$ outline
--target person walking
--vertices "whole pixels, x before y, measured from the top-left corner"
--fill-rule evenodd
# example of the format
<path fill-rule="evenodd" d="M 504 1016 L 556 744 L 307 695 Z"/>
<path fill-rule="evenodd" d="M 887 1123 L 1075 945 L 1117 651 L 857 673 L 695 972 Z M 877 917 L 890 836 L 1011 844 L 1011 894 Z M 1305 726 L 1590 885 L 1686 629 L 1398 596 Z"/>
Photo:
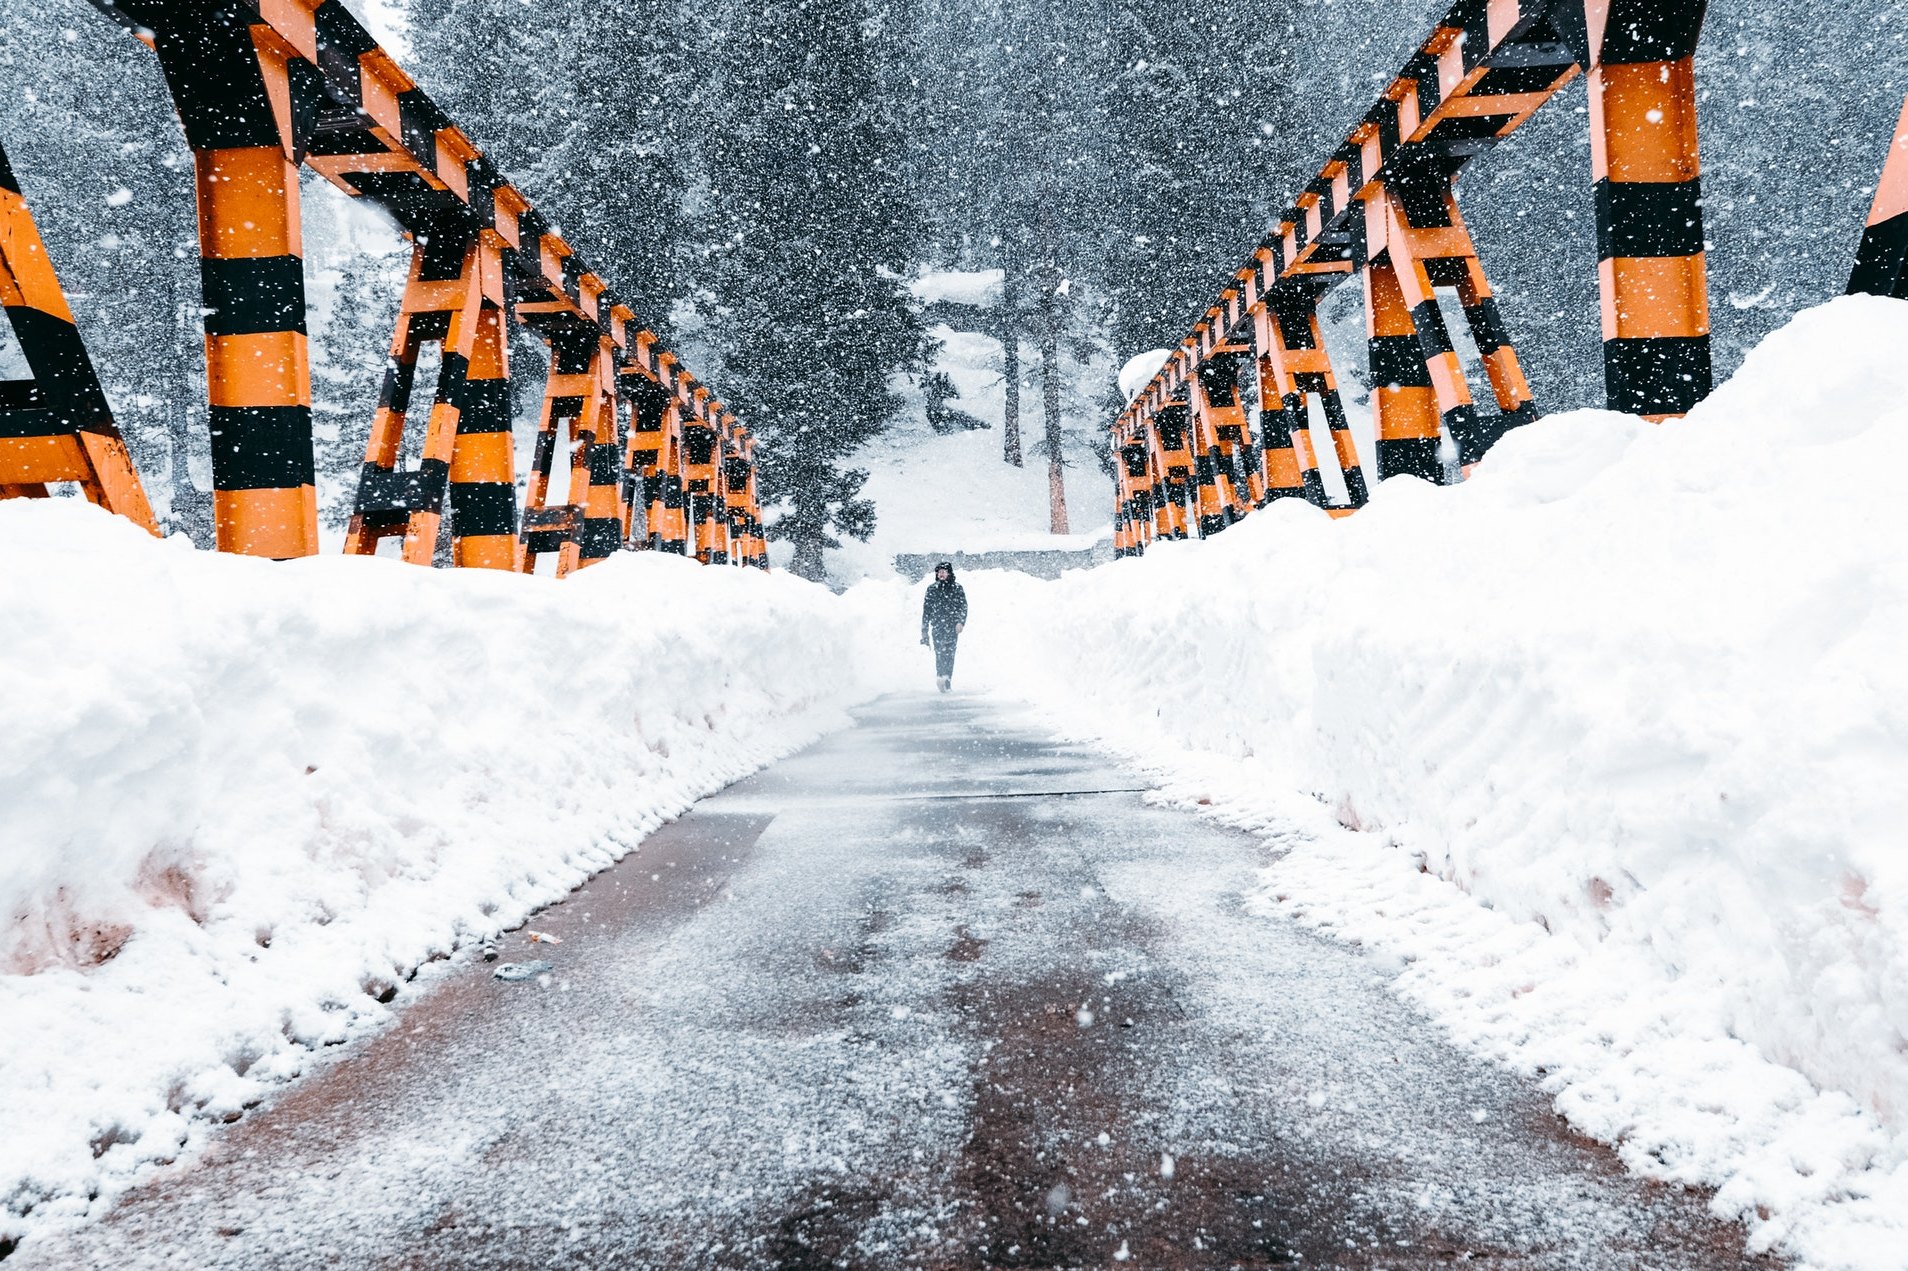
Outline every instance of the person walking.
<path fill-rule="evenodd" d="M 937 687 L 942 692 L 950 691 L 957 641 L 964 628 L 968 607 L 964 590 L 955 580 L 952 564 L 944 561 L 935 566 L 935 580 L 927 587 L 922 616 L 922 646 L 930 646 L 930 636 L 936 659 Z"/>

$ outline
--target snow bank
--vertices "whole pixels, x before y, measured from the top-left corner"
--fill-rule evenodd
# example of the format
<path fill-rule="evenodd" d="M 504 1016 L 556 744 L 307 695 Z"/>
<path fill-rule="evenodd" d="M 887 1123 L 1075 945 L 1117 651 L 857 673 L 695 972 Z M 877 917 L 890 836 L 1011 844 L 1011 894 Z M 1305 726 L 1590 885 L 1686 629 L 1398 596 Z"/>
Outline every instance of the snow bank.
<path fill-rule="evenodd" d="M 1171 358 L 1172 350 L 1156 349 L 1140 353 L 1127 360 L 1118 372 L 1117 380 L 1121 395 L 1129 403 L 1145 388 Z"/>
<path fill-rule="evenodd" d="M 142 1165 L 175 1157 L 209 1121 L 231 1115 L 310 1063 L 316 1047 L 341 1041 L 389 1017 L 382 1002 L 426 962 L 520 920 L 635 846 L 647 831 L 704 795 L 843 722 L 842 707 L 882 689 L 892 661 L 859 633 L 901 623 L 901 589 L 868 587 L 841 598 L 786 576 L 699 567 L 671 556 L 622 556 L 563 583 L 334 557 L 279 564 L 193 552 L 178 541 L 162 543 L 75 500 L 0 502 L 0 677 L 6 685 L 0 759 L 0 1247 L 36 1222 L 77 1216 L 125 1185 Z"/>
<path fill-rule="evenodd" d="M 1144 558 L 1054 582 L 970 576 L 977 620 L 964 650 L 970 670 L 1158 767 L 1185 797 L 1278 833 L 1291 850 L 1268 872 L 1262 900 L 1415 960 L 1400 985 L 1474 1043 L 1546 1078 L 1568 1116 L 1653 1174 L 1721 1187 L 1716 1204 L 1817 1266 L 1899 1267 L 1908 1235 L 1908 506 L 1900 496 L 1908 439 L 1908 303 L 1857 296 L 1800 314 L 1687 420 L 1658 428 L 1603 411 L 1561 415 L 1508 436 L 1466 486 L 1442 491 L 1412 480 L 1387 481 L 1366 511 L 1341 523 L 1287 502 L 1206 543 L 1157 547 Z"/>
<path fill-rule="evenodd" d="M 942 302 L 986 308 L 991 307 L 999 300 L 1005 276 L 1002 268 L 976 271 L 932 271 L 908 283 L 908 290 L 913 297 L 924 304 Z"/>

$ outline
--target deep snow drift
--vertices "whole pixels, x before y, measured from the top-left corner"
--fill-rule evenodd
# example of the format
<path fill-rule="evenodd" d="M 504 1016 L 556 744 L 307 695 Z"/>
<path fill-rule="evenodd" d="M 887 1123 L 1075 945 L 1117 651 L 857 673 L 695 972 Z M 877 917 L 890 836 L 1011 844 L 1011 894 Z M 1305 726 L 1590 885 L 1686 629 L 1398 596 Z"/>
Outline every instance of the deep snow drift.
<path fill-rule="evenodd" d="M 1898 486 L 1908 458 L 1908 304 L 1857 296 L 1799 315 L 1687 420 L 1659 427 L 1597 411 L 1558 416 L 1511 435 L 1461 488 L 1393 480 L 1344 522 L 1288 501 L 1221 535 L 1048 584 L 1017 576 L 966 575 L 973 611 L 956 679 L 1030 699 L 1074 733 L 1111 742 L 1159 774 L 1167 798 L 1264 831 L 1283 850 L 1253 902 L 1369 945 L 1396 963 L 1399 989 L 1479 1049 L 1540 1078 L 1572 1120 L 1647 1174 L 1719 1187 L 1715 1205 L 1813 1267 L 1901 1268 L 1908 1228 L 1908 516 Z M 868 585 L 837 599 L 792 580 L 628 556 L 562 584 L 331 558 L 282 566 L 192 553 L 65 501 L 0 504 L 0 651 L 10 706 L 0 745 L 0 1060 L 0 1240 L 34 1217 L 70 1215 L 309 1061 L 312 1050 L 388 1016 L 376 999 L 418 964 L 520 917 L 631 846 L 656 820 L 834 723 L 844 703 L 931 674 L 911 638 L 920 592 Z M 889 473 L 888 505 L 917 510 L 993 474 L 981 460 L 997 433 L 937 437 L 972 461 Z"/>
<path fill-rule="evenodd" d="M 1178 795 L 1277 833 L 1293 850 L 1269 871 L 1262 900 L 1414 961 L 1400 985 L 1477 1044 L 1546 1079 L 1573 1120 L 1650 1173 L 1722 1186 L 1717 1204 L 1818 1266 L 1901 1267 L 1908 1245 L 1908 575 L 1908 357 L 1908 303 L 1854 296 L 1797 316 L 1687 420 L 1658 427 L 1604 411 L 1560 415 L 1510 435 L 1464 487 L 1385 482 L 1368 509 L 1342 523 L 1288 501 L 1207 542 L 1156 546 L 1146 557 L 1050 583 L 997 575 L 972 578 L 968 674 L 1035 701 L 1074 732 L 1110 740 L 1160 771 Z"/>
<path fill-rule="evenodd" d="M 162 543 L 76 500 L 0 502 L 0 650 L 8 721 L 0 743 L 0 1243 L 39 1221 L 78 1216 L 123 1186 L 142 1164 L 175 1156 L 203 1130 L 309 1064 L 316 1049 L 389 1018 L 383 1000 L 421 965 L 519 921 L 630 849 L 663 818 L 843 721 L 842 707 L 885 689 L 893 662 L 862 633 L 893 625 L 900 588 L 868 588 L 841 598 L 783 575 L 701 567 L 671 556 L 625 555 L 562 582 L 331 556 L 282 564 L 195 552 L 180 541 Z"/>

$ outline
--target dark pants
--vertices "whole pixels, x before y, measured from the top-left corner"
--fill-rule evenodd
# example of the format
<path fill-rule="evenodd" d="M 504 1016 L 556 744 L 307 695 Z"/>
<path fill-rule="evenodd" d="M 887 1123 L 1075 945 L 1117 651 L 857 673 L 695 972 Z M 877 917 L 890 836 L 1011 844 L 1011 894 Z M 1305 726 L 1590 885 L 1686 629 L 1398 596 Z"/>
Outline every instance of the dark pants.
<path fill-rule="evenodd" d="M 936 673 L 938 677 L 952 677 L 958 634 L 953 628 L 942 629 L 937 627 L 931 630 L 936 661 Z"/>

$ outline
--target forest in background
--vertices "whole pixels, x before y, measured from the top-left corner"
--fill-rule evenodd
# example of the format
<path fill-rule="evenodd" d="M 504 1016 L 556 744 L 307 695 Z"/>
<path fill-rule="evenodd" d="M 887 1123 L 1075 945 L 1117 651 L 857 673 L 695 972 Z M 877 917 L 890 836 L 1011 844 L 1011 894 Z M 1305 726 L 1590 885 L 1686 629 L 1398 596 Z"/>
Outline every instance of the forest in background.
<path fill-rule="evenodd" d="M 812 544 L 865 531 L 879 511 L 862 498 L 851 455 L 911 406 L 934 349 L 905 280 L 929 268 L 1003 268 L 1030 325 L 1048 305 L 1069 342 L 1102 350 L 1111 362 L 1178 339 L 1428 28 L 1439 3 L 1362 0 L 696 0 L 379 0 L 398 22 L 404 66 L 543 208 L 586 259 L 685 355 L 762 438 L 765 493 L 779 535 Z M 0 12 L 0 130 L 153 494 L 172 525 L 210 541 L 190 162 L 151 54 L 82 0 L 45 0 Z M 1856 0 L 1827 18 L 1793 0 L 1712 2 L 1699 64 L 1717 371 L 1795 310 L 1841 290 L 1908 75 L 1908 0 Z M 1594 233 L 1581 81 L 1467 172 L 1458 193 L 1543 409 L 1600 403 Z M 373 214 L 308 184 L 306 236 L 322 499 L 329 524 L 347 516 L 407 256 Z M 519 336 L 518 413 L 534 415 L 542 370 L 535 340 Z M 1068 406 L 1092 425 L 1113 413 L 1112 384 L 1078 384 Z M 1339 288 L 1326 311 L 1341 326 L 1360 323 L 1356 287 Z M 1356 393 L 1362 367 L 1340 368 Z"/>

